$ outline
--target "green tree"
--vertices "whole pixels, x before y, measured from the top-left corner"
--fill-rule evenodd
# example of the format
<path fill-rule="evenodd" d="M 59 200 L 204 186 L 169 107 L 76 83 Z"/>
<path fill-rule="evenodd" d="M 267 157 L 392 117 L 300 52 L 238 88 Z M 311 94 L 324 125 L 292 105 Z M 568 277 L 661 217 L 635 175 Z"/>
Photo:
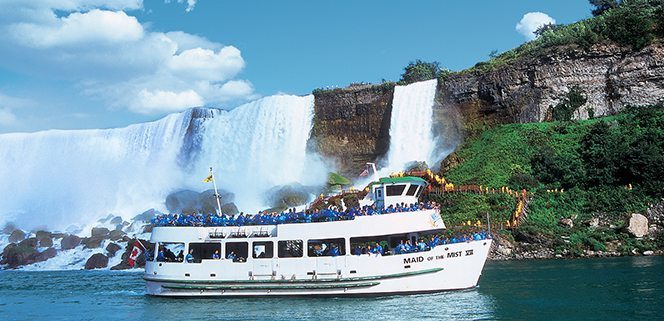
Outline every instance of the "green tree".
<path fill-rule="evenodd" d="M 573 86 L 564 99 L 559 103 L 553 107 L 552 114 L 553 120 L 558 121 L 569 121 L 573 118 L 573 113 L 580 107 L 584 105 L 587 101 L 583 91 L 578 85 Z"/>
<path fill-rule="evenodd" d="M 441 66 L 439 62 L 425 62 L 419 59 L 414 62 L 411 62 L 405 67 L 404 72 L 401 76 L 400 83 L 404 84 L 408 84 L 420 81 L 435 79 L 442 75 L 445 71 Z"/>
<path fill-rule="evenodd" d="M 593 16 L 598 16 L 610 9 L 617 7 L 623 1 L 615 0 L 589 0 L 590 4 L 595 7 L 592 11 Z"/>
<path fill-rule="evenodd" d="M 617 8 L 605 14 L 605 33 L 608 38 L 621 44 L 630 46 L 637 50 L 647 46 L 655 36 L 653 31 L 655 26 L 654 15 L 655 7 L 652 2 L 645 0 L 633 0 L 622 4 Z"/>
<path fill-rule="evenodd" d="M 613 134 L 608 124 L 604 122 L 600 122 L 590 127 L 590 131 L 582 138 L 580 153 L 583 159 L 586 173 L 586 186 L 601 186 L 605 185 L 610 186 L 617 184 L 617 180 L 619 154 L 622 148 L 619 140 Z"/>

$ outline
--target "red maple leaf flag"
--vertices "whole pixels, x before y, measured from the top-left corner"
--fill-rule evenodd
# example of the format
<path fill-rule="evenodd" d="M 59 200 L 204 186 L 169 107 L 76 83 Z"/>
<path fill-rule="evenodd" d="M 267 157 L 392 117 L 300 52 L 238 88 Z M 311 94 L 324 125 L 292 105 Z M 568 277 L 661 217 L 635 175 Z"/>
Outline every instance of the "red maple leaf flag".
<path fill-rule="evenodd" d="M 129 255 L 128 262 L 129 266 L 134 267 L 137 259 L 141 254 L 142 252 L 142 250 L 139 244 L 138 245 L 138 241 L 135 241 L 130 256 Z"/>

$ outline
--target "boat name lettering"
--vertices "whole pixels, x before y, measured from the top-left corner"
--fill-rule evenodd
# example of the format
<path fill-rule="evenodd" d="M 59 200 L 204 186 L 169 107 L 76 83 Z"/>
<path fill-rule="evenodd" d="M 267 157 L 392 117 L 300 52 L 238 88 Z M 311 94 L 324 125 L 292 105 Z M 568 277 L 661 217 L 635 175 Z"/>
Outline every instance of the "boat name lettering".
<path fill-rule="evenodd" d="M 419 257 L 404 258 L 404 264 L 419 263 L 424 261 L 424 257 L 422 256 L 417 256 Z"/>
<path fill-rule="evenodd" d="M 473 249 L 468 249 L 470 250 L 466 250 L 466 254 L 464 255 L 468 256 L 473 255 Z"/>
<path fill-rule="evenodd" d="M 456 251 L 458 252 L 453 252 L 447 253 L 447 257 L 450 258 L 454 258 L 463 256 L 462 255 L 462 251 Z"/>

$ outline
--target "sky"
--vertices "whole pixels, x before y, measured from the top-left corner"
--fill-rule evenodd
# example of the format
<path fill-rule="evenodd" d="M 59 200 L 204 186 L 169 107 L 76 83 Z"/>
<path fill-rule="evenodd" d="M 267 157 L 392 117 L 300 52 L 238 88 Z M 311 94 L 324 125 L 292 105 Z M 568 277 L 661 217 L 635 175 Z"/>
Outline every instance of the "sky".
<path fill-rule="evenodd" d="M 506 0 L 502 1 L 480 0 L 453 1 L 433 0 L 405 1 L 383 0 L 292 1 L 160 0 L 0 0 L 0 97 L 0 133 L 36 131 L 54 129 L 111 128 L 159 119 L 167 114 L 198 106 L 231 109 L 249 101 L 276 94 L 307 95 L 317 88 L 343 87 L 356 82 L 378 83 L 384 80 L 397 81 L 408 63 L 417 59 L 435 61 L 452 70 L 462 70 L 487 59 L 492 51 L 504 52 L 534 38 L 533 30 L 545 23 L 568 24 L 591 16 L 589 2 L 582 0 Z"/>

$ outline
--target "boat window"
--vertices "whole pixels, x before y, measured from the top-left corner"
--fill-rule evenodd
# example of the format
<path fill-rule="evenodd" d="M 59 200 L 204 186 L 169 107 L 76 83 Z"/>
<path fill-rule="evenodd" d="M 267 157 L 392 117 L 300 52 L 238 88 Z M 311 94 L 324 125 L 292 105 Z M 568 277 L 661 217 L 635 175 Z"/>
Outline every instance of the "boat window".
<path fill-rule="evenodd" d="M 202 260 L 221 259 L 221 243 L 189 243 L 189 250 L 193 250 L 192 254 L 194 258 L 194 263 L 201 263 Z"/>
<path fill-rule="evenodd" d="M 238 263 L 246 262 L 246 259 L 248 255 L 248 242 L 227 242 L 225 248 L 226 259 L 231 260 Z"/>
<path fill-rule="evenodd" d="M 373 236 L 371 237 L 356 237 L 350 239 L 351 254 L 355 255 L 370 254 L 376 254 L 379 249 L 381 255 L 388 255 L 391 253 L 389 250 L 388 236 Z M 377 242 L 381 246 L 379 247 L 375 246 Z"/>
<path fill-rule="evenodd" d="M 282 258 L 303 257 L 303 240 L 286 240 L 284 241 L 278 241 L 278 257 Z"/>
<path fill-rule="evenodd" d="M 406 195 L 409 196 L 413 196 L 415 195 L 417 190 L 419 186 L 420 185 L 417 185 L 411 184 L 407 191 Z"/>
<path fill-rule="evenodd" d="M 419 198 L 420 195 L 424 187 L 425 186 L 420 185 L 420 187 L 419 185 L 416 193 L 416 197 Z"/>
<path fill-rule="evenodd" d="M 182 262 L 184 258 L 184 251 L 185 243 L 178 243 L 160 242 L 158 251 L 157 256 L 157 262 Z"/>
<path fill-rule="evenodd" d="M 380 189 L 376 189 L 376 198 L 378 199 L 382 198 L 382 189 L 378 188 Z"/>
<path fill-rule="evenodd" d="M 148 261 L 154 261 L 155 259 L 155 254 L 156 254 L 154 250 L 155 248 L 155 243 L 149 243 L 147 249 L 147 253 L 145 253 L 146 259 Z"/>
<path fill-rule="evenodd" d="M 402 184 L 398 185 L 390 185 L 386 186 L 386 196 L 398 196 L 402 195 L 402 194 L 405 189 L 406 185 Z"/>
<path fill-rule="evenodd" d="M 329 256 L 338 256 L 346 254 L 345 247 L 345 240 L 342 238 L 337 238 L 333 239 L 308 240 L 308 256 L 312 257 Z"/>
<path fill-rule="evenodd" d="M 253 242 L 253 250 L 252 257 L 256 259 L 267 258 L 272 258 L 274 257 L 273 248 L 273 242 L 269 241 L 262 241 L 260 242 Z"/>

